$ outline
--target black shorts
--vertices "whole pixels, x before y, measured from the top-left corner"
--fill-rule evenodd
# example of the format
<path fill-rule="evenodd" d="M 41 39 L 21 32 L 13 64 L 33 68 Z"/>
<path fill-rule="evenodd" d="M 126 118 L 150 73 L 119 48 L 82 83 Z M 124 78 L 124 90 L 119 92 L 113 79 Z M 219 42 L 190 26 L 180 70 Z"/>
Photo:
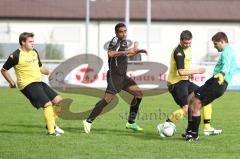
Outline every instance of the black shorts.
<path fill-rule="evenodd" d="M 21 91 L 29 100 L 34 107 L 38 109 L 42 107 L 48 102 L 53 100 L 58 94 L 51 88 L 45 83 L 43 82 L 34 82 L 28 85 L 22 90 Z"/>
<path fill-rule="evenodd" d="M 195 96 L 201 101 L 203 107 L 211 103 L 216 99 L 223 95 L 227 88 L 228 84 L 226 81 L 221 85 L 218 84 L 218 79 L 211 77 L 213 78 L 211 78 L 205 82 L 206 83 L 194 91 Z"/>
<path fill-rule="evenodd" d="M 198 86 L 197 85 L 193 83 L 188 80 L 183 80 L 175 84 L 169 85 L 168 84 L 168 89 L 169 91 L 172 95 L 176 103 L 181 107 L 182 107 L 188 104 L 188 95 L 192 93 L 192 92 L 198 88 L 200 87 Z"/>
<path fill-rule="evenodd" d="M 129 87 L 135 85 L 137 85 L 135 81 L 126 75 L 112 74 L 108 71 L 107 76 L 107 81 L 108 85 L 107 86 L 106 93 L 115 94 L 119 93 L 121 90 L 125 90 Z"/>

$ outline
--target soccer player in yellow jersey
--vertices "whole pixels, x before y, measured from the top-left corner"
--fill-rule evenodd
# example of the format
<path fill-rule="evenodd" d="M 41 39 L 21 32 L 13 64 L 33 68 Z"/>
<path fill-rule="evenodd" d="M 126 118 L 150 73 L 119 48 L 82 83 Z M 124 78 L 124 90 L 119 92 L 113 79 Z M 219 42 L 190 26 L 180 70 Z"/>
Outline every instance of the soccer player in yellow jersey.
<path fill-rule="evenodd" d="M 34 107 L 38 109 L 43 107 L 44 113 L 45 118 L 48 131 L 48 135 L 55 136 L 59 136 L 65 132 L 55 124 L 56 115 L 57 116 L 55 111 L 54 106 L 59 107 L 62 101 L 62 98 L 55 91 L 51 89 L 48 85 L 41 81 L 41 74 L 49 75 L 49 70 L 43 66 L 40 60 L 38 53 L 34 48 L 34 34 L 32 33 L 24 32 L 20 34 L 19 39 L 20 48 L 15 51 L 9 56 L 7 60 L 4 64 L 1 70 L 2 74 L 9 83 L 9 88 L 14 88 L 17 86 L 7 70 L 13 67 L 17 78 L 17 85 L 20 90 L 29 100 Z"/>
<path fill-rule="evenodd" d="M 168 117 L 166 121 L 169 122 L 175 123 L 186 115 L 188 114 L 188 103 L 187 99 L 189 94 L 193 92 L 195 89 L 199 88 L 197 85 L 189 81 L 189 77 L 192 75 L 197 74 L 202 74 L 205 72 L 205 68 L 201 67 L 193 69 L 194 68 L 190 68 L 191 54 L 190 48 L 191 46 L 192 38 L 192 34 L 189 30 L 185 30 L 181 33 L 180 37 L 180 41 L 179 45 L 175 48 L 174 49 L 171 55 L 171 60 L 168 78 L 167 83 L 168 81 L 168 89 L 169 91 L 172 95 L 175 101 L 180 107 L 180 109 L 179 109 L 174 112 Z M 205 135 L 214 135 L 219 134 L 223 131 L 222 130 L 218 130 L 211 127 L 210 124 L 211 117 L 212 111 L 212 106 L 209 104 L 208 106 L 204 107 L 203 111 L 204 121 L 204 131 L 203 131 Z M 188 132 L 190 128 L 187 128 L 186 132 Z M 160 135 L 164 137 L 163 133 Z M 185 134 L 183 134 L 184 138 Z"/>

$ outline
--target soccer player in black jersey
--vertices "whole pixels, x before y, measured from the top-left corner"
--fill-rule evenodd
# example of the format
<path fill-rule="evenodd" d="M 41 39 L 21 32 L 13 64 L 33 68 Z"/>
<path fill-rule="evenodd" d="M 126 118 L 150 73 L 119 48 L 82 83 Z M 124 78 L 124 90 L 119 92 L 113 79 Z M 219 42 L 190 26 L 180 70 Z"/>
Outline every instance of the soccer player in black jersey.
<path fill-rule="evenodd" d="M 128 57 L 133 56 L 139 53 L 146 53 L 146 50 L 140 50 L 135 47 L 129 49 L 128 43 L 126 39 L 127 37 L 127 29 L 125 23 L 118 23 L 115 27 L 115 32 L 116 36 L 112 38 L 108 47 L 108 61 L 109 69 L 107 73 L 107 83 L 108 83 L 104 97 L 98 102 L 96 104 L 93 110 L 87 119 L 83 121 L 83 124 L 85 133 L 90 133 L 92 123 L 97 116 L 102 112 L 103 108 L 109 104 L 116 94 L 123 90 L 133 95 L 133 98 L 130 107 L 130 111 L 128 121 L 126 125 L 126 129 L 131 129 L 135 131 L 141 131 L 143 130 L 135 121 L 141 101 L 143 96 L 142 92 L 133 79 L 129 78 L 126 74 L 127 73 Z"/>

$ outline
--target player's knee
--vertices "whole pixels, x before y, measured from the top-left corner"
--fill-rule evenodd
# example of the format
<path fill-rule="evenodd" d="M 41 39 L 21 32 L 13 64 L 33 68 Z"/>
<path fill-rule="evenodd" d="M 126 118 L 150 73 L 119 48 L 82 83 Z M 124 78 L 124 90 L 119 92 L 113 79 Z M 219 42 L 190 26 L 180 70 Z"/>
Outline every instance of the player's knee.
<path fill-rule="evenodd" d="M 139 91 L 136 91 L 135 97 L 138 98 L 143 98 L 143 93 L 140 89 Z"/>
<path fill-rule="evenodd" d="M 52 102 L 55 103 L 53 104 L 58 106 L 59 104 L 60 106 L 63 100 L 63 98 L 62 97 L 58 95 L 58 96 L 55 97 Z"/>
<path fill-rule="evenodd" d="M 48 102 L 44 105 L 44 109 L 45 108 L 49 106 L 52 106 L 54 104 L 50 101 Z"/>
<path fill-rule="evenodd" d="M 108 103 L 110 103 L 112 100 L 112 98 L 104 98 L 104 100 Z"/>
<path fill-rule="evenodd" d="M 104 100 L 108 103 L 110 103 L 113 99 L 115 95 L 105 95 Z"/>

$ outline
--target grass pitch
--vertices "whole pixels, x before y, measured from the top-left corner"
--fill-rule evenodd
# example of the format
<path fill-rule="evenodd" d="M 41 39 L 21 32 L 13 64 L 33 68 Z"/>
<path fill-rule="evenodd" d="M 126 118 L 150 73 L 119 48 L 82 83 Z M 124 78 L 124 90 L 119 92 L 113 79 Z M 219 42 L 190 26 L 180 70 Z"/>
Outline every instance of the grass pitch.
<path fill-rule="evenodd" d="M 17 158 L 54 158 L 58 159 L 75 158 L 91 159 L 96 158 L 102 159 L 105 158 L 115 159 L 128 158 L 144 158 L 148 159 L 153 158 L 167 158 L 171 159 L 178 158 L 213 158 L 222 159 L 239 158 L 240 148 L 240 123 L 239 125 L 240 115 L 239 92 L 228 92 L 222 97 L 213 103 L 213 113 L 212 126 L 223 129 L 223 134 L 216 136 L 207 137 L 200 134 L 200 141 L 197 143 L 187 143 L 181 138 L 181 134 L 184 130 L 187 121 L 184 119 L 177 124 L 177 134 L 173 137 L 164 139 L 160 138 L 156 131 L 156 127 L 160 122 L 164 122 L 166 115 L 178 108 L 169 93 L 158 96 L 147 97 L 143 99 L 140 109 L 140 113 L 138 117 L 138 124 L 144 128 L 144 132 L 140 133 L 127 130 L 125 128 L 127 114 L 130 108 L 122 99 L 113 110 L 99 117 L 93 124 L 91 134 L 88 135 L 83 133 L 83 129 L 81 121 L 77 120 L 73 121 L 59 120 L 58 125 L 65 130 L 65 134 L 60 137 L 50 137 L 46 135 L 45 124 L 42 110 L 37 110 L 31 106 L 27 99 L 16 89 L 0 88 L 0 158 L 8 159 Z M 71 107 L 71 111 L 78 112 L 88 109 L 99 100 L 96 98 L 71 94 L 60 94 L 64 97 L 71 97 L 74 101 Z"/>

